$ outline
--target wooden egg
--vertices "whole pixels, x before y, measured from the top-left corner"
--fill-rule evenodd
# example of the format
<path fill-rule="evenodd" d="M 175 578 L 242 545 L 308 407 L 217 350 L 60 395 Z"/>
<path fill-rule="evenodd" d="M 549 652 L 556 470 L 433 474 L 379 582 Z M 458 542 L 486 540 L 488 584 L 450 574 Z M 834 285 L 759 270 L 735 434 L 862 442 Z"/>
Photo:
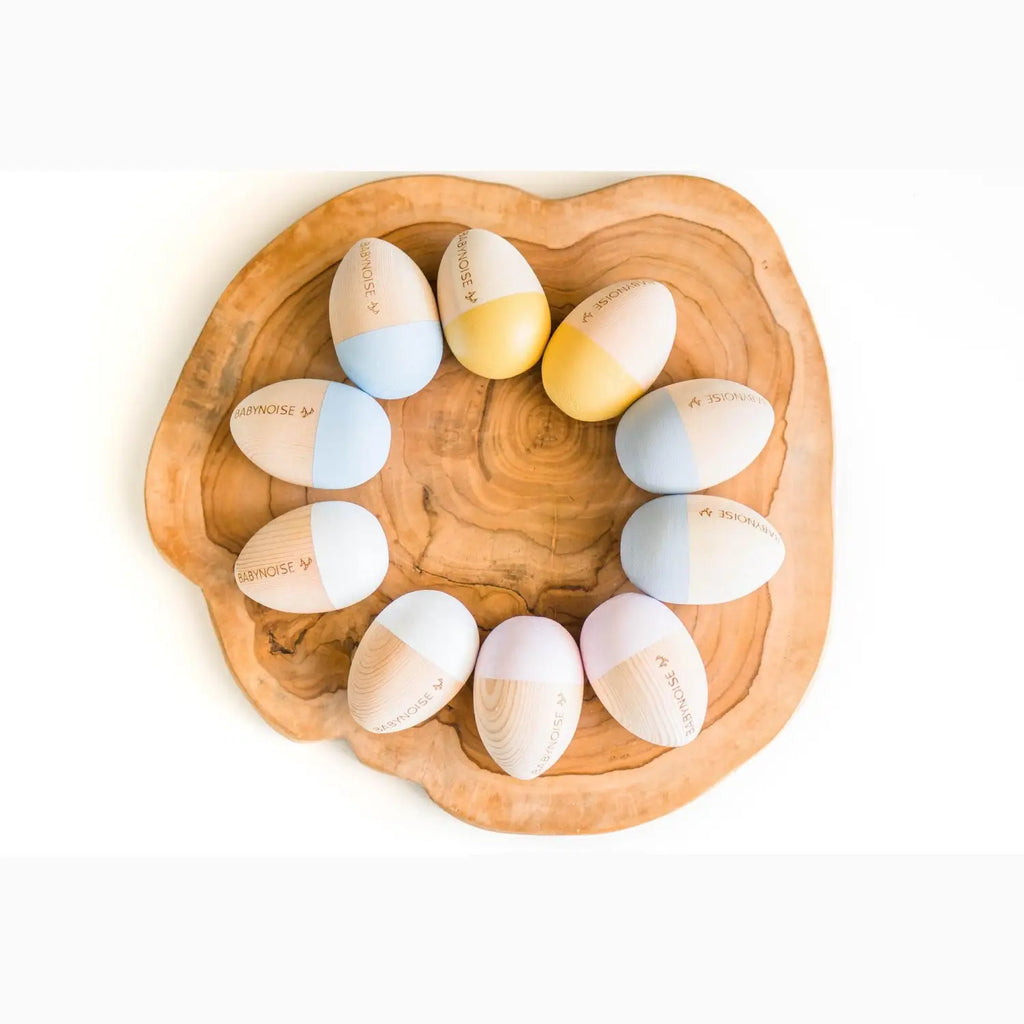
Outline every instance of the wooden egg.
<path fill-rule="evenodd" d="M 628 280 L 606 286 L 575 308 L 555 330 L 544 354 L 542 374 L 545 390 L 554 404 L 571 417 L 584 421 L 600 421 L 620 415 L 649 388 L 665 366 L 673 345 L 676 328 L 676 313 L 671 291 L 662 283 L 650 280 Z"/>
<path fill-rule="evenodd" d="M 711 487 L 739 473 L 758 456 L 770 437 L 774 424 L 774 409 L 764 397 L 744 385 L 720 379 L 696 379 L 672 384 L 646 394 L 625 411 L 616 429 L 615 444 L 620 467 L 629 479 L 644 490 L 665 494 L 687 493 Z"/>
<path fill-rule="evenodd" d="M 490 379 L 504 379 L 525 372 L 539 360 L 550 335 L 550 311 L 545 294 L 534 272 L 520 252 L 506 239 L 487 230 L 474 228 L 458 234 L 448 246 L 440 263 L 437 280 L 438 304 L 445 337 L 455 357 L 471 372 Z"/>
<path fill-rule="evenodd" d="M 435 375 L 443 354 L 443 339 L 432 289 L 419 267 L 403 250 L 379 238 L 364 238 L 354 244 L 340 262 L 332 283 L 329 301 L 330 327 L 338 359 L 345 373 L 357 387 L 378 399 L 405 398 L 426 386 Z"/>
<path fill-rule="evenodd" d="M 640 505 L 625 524 L 620 541 L 620 557 L 624 573 L 635 586 L 656 599 L 674 604 L 714 604 L 737 599 L 759 588 L 771 578 L 783 563 L 785 548 L 780 535 L 766 519 L 748 507 L 726 498 L 703 495 L 666 495 Z"/>
<path fill-rule="evenodd" d="M 661 602 L 642 594 L 628 593 L 611 598 L 597 607 L 583 623 L 580 646 L 587 677 L 601 702 L 615 720 L 633 734 L 655 745 L 683 746 L 699 734 L 707 711 L 708 687 L 704 663 L 690 634 L 674 613 Z"/>
<path fill-rule="evenodd" d="M 475 618 L 459 600 L 441 591 L 421 590 L 405 593 L 385 607 L 368 628 L 354 653 L 347 684 L 349 710 L 357 724 L 370 731 L 381 733 L 397 732 L 427 720 L 444 707 L 464 685 L 472 672 L 480 642 Z"/>
<path fill-rule="evenodd" d="M 532 779 L 550 768 L 566 750 L 576 729 L 582 708 L 584 676 L 579 650 L 569 631 L 553 620 L 534 616 L 517 616 L 504 621 L 489 634 L 481 646 L 474 675 L 474 710 L 477 727 L 487 752 L 506 773 L 518 779 Z"/>
<path fill-rule="evenodd" d="M 385 534 L 378 520 L 367 510 L 350 502 L 324 501 L 304 506 L 285 513 L 258 530 L 240 552 L 234 567 L 235 580 L 244 594 L 264 606 L 284 612 L 305 613 L 327 612 L 357 603 L 374 592 L 383 580 L 388 568 L 389 556 Z"/>
<path fill-rule="evenodd" d="M 230 431 L 239 448 L 253 463 L 274 477 L 307 487 L 340 489 L 358 486 L 378 473 L 388 457 L 391 439 L 390 421 L 379 403 L 355 387 L 323 380 L 302 379 L 277 382 L 255 391 L 235 407 L 230 420 Z"/>

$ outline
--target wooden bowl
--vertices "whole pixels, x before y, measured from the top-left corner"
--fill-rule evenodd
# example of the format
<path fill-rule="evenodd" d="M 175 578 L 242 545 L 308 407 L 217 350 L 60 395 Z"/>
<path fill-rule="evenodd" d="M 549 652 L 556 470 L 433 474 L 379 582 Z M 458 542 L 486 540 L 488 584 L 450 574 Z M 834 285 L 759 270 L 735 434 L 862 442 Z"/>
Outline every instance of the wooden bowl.
<path fill-rule="evenodd" d="M 809 683 L 824 641 L 830 602 L 832 553 L 830 400 L 823 356 L 808 309 L 773 230 L 752 205 L 720 184 L 688 177 L 641 177 L 571 199 L 546 200 L 506 186 L 432 175 L 380 181 L 348 191 L 309 213 L 267 245 L 233 280 L 217 303 L 186 364 L 155 436 L 146 478 L 146 511 L 155 544 L 170 562 L 203 590 L 230 668 L 247 696 L 271 726 L 296 739 L 346 738 L 364 764 L 419 782 L 435 802 L 465 821 L 496 830 L 537 833 L 589 833 L 623 828 L 664 814 L 698 795 L 765 745 L 787 721 Z M 468 373 L 448 353 L 431 385 L 409 399 L 385 403 L 394 430 L 391 454 L 380 476 L 359 487 L 335 492 L 309 490 L 270 478 L 246 460 L 229 437 L 228 413 L 249 392 L 280 379 L 307 376 L 343 380 L 328 327 L 328 293 L 336 264 L 357 238 L 380 235 L 407 251 L 433 282 L 445 245 L 465 226 L 485 227 L 511 239 L 533 266 L 548 295 L 554 324 L 601 285 L 629 277 L 658 278 L 671 288 L 679 314 L 675 348 L 656 386 L 691 377 L 721 377 L 747 383 L 772 401 L 778 421 L 766 449 L 745 472 L 708 492 L 734 498 L 769 516 L 786 541 L 788 558 L 775 578 L 758 592 L 725 605 L 675 609 L 693 634 L 707 667 L 710 690 L 707 720 L 699 739 L 677 750 L 651 746 L 616 725 L 588 688 L 579 729 L 566 754 L 543 777 L 524 783 L 502 774 L 488 756 L 475 729 L 469 685 L 437 717 L 405 732 L 380 736 L 360 730 L 348 712 L 345 685 L 353 650 L 373 617 L 386 603 L 412 588 L 441 588 L 466 603 L 485 632 L 511 615 L 553 616 L 578 637 L 583 618 L 599 603 L 628 588 L 618 557 L 619 537 L 629 513 L 650 497 L 625 479 L 614 456 L 614 421 L 594 424 L 570 420 L 545 398 L 538 367 L 516 378 L 494 383 Z M 354 607 L 318 616 L 271 612 L 241 595 L 232 579 L 233 560 L 249 537 L 272 518 L 307 502 L 327 497 L 356 501 L 378 516 L 390 541 L 390 569 L 378 592 Z"/>

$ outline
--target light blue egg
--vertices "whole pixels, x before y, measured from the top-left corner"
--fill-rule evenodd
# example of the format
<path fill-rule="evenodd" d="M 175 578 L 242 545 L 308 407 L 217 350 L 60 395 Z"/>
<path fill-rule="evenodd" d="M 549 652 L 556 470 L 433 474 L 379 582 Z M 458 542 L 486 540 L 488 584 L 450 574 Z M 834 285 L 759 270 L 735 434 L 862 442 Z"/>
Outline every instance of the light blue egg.
<path fill-rule="evenodd" d="M 621 468 L 636 485 L 652 493 L 669 494 L 693 493 L 714 486 L 743 471 L 763 450 L 774 429 L 774 410 L 769 400 L 744 384 L 717 378 L 700 378 L 672 384 L 644 395 L 623 414 L 616 431 L 616 452 Z"/>
<path fill-rule="evenodd" d="M 741 598 L 764 585 L 778 571 L 785 558 L 784 542 L 772 523 L 754 510 L 729 498 L 707 495 L 666 495 L 649 501 L 634 512 L 623 528 L 620 545 L 621 566 L 631 583 L 650 596 L 670 604 L 716 604 Z"/>
<path fill-rule="evenodd" d="M 389 564 L 389 550 L 385 533 L 377 517 L 361 506 L 346 501 L 321 501 L 310 505 L 310 534 L 320 580 L 333 608 L 344 608 L 363 600 L 378 588 L 386 575 Z"/>
<path fill-rule="evenodd" d="M 624 413 L 616 430 L 615 447 L 620 466 L 631 481 L 643 489 L 655 493 L 685 493 L 702 488 L 691 441 L 668 390 L 666 386 L 643 396 Z"/>
<path fill-rule="evenodd" d="M 335 345 L 337 355 L 343 370 L 354 384 L 368 394 L 380 399 L 396 399 L 408 397 L 425 387 L 434 376 L 441 362 L 444 344 L 441 326 L 437 320 L 426 320 L 377 329 L 347 338 Z"/>
<path fill-rule="evenodd" d="M 387 414 L 377 401 L 357 388 L 331 381 L 324 395 L 315 434 L 312 467 L 312 487 L 326 489 L 342 489 L 357 486 L 375 476 L 387 461 L 391 440 L 391 426 Z"/>
<path fill-rule="evenodd" d="M 350 385 L 321 379 L 301 378 L 274 382 L 248 395 L 236 407 L 230 419 L 230 431 L 241 452 L 263 471 L 279 479 L 305 487 L 344 489 L 358 486 L 377 474 L 386 462 L 390 450 L 391 428 L 387 413 L 373 397 Z"/>
<path fill-rule="evenodd" d="M 690 534 L 686 496 L 667 496 L 650 501 L 636 509 L 625 524 L 620 543 L 620 559 L 626 576 L 638 589 L 662 601 L 679 604 L 689 603 L 690 587 Z"/>

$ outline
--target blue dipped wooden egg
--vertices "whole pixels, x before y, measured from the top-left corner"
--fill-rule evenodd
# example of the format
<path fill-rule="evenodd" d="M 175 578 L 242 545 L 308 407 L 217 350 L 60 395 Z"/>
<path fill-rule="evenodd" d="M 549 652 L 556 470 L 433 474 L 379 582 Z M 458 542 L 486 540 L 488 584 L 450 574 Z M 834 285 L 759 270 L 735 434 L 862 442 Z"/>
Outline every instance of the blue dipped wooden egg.
<path fill-rule="evenodd" d="M 666 495 L 641 505 L 627 520 L 620 541 L 620 557 L 624 573 L 635 586 L 652 597 L 669 604 L 715 604 L 737 599 L 761 587 L 778 571 L 785 557 L 784 541 L 769 521 L 753 510 L 731 499 L 706 495 Z"/>
<path fill-rule="evenodd" d="M 362 390 L 379 399 L 403 399 L 423 389 L 436 374 L 443 354 L 444 342 L 433 290 L 417 264 L 403 250 L 380 238 L 365 238 L 356 242 L 341 261 L 333 279 L 329 301 L 330 328 L 339 363 L 350 380 Z"/>
<path fill-rule="evenodd" d="M 615 445 L 621 469 L 632 482 L 646 491 L 663 494 L 689 493 L 709 488 L 739 473 L 757 457 L 771 436 L 775 420 L 773 407 L 762 395 L 744 385 L 722 379 L 706 378 L 679 382 L 658 389 L 640 398 L 623 415 L 616 430 Z"/>

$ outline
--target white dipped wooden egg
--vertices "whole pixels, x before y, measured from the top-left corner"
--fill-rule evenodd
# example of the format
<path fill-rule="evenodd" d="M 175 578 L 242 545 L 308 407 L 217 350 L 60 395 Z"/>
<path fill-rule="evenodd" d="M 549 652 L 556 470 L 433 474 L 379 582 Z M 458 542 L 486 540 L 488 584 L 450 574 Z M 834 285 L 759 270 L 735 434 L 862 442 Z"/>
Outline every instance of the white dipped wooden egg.
<path fill-rule="evenodd" d="M 380 523 L 370 512 L 358 505 L 342 501 L 324 501 L 300 507 L 279 516 L 257 531 L 240 552 L 234 567 L 235 580 L 242 592 L 264 606 L 284 612 L 305 613 L 327 612 L 357 603 L 374 592 L 385 577 L 389 562 L 387 541 Z"/>
<path fill-rule="evenodd" d="M 391 440 L 391 426 L 386 413 L 377 401 L 359 389 L 341 383 L 311 379 L 296 379 L 270 384 L 249 395 L 233 410 L 229 428 L 238 447 L 253 463 L 274 477 L 307 487 L 335 489 L 353 488 L 375 476 L 387 461 Z"/>
<path fill-rule="evenodd" d="M 650 387 L 666 364 L 674 342 L 677 317 L 672 293 L 659 281 L 635 279 L 607 285 L 574 308 L 553 333 L 544 355 L 542 370 L 543 385 L 550 400 L 567 415 L 580 421 L 600 421 L 620 415 Z"/>
<path fill-rule="evenodd" d="M 757 457 L 769 439 L 774 425 L 774 409 L 764 397 L 742 384 L 714 378 L 681 381 L 645 394 L 624 413 L 616 429 L 615 446 L 620 466 L 629 479 L 644 490 L 665 494 L 689 493 L 711 487 L 739 473 Z"/>
<path fill-rule="evenodd" d="M 550 335 L 550 308 L 541 284 L 525 258 L 511 242 L 487 229 L 471 228 L 453 238 L 442 257 L 437 276 L 438 305 L 446 341 L 459 362 L 472 372 L 489 379 L 505 379 L 526 371 L 539 360 Z"/>
<path fill-rule="evenodd" d="M 727 498 L 704 495 L 667 495 L 652 500 L 636 509 L 625 524 L 620 541 L 620 558 L 625 575 L 638 588 L 658 600 L 673 604 L 716 604 L 740 598 L 765 584 L 781 566 L 786 551 L 781 537 L 769 521 L 746 506 Z"/>
<path fill-rule="evenodd" d="M 443 708 L 465 684 L 473 669 L 479 646 L 479 634 L 474 617 L 459 600 L 441 591 L 419 590 L 406 593 L 386 606 L 371 623 L 355 651 L 347 684 L 349 710 L 359 726 L 376 733 L 396 732 L 424 722 Z"/>
<path fill-rule="evenodd" d="M 475 719 L 480 736 L 490 756 L 508 774 L 521 780 L 532 779 L 549 769 L 565 752 L 577 727 L 582 708 L 584 671 L 578 647 L 568 631 L 552 619 L 533 616 L 517 616 L 500 623 L 484 640 L 478 656 L 473 682 Z"/>
<path fill-rule="evenodd" d="M 690 633 L 674 613 L 661 602 L 643 594 L 627 593 L 612 598 L 599 605 L 586 619 L 582 628 L 580 645 L 587 678 L 609 714 L 627 730 L 650 743 L 665 746 L 683 746 L 699 734 L 707 711 L 708 687 L 704 664 Z"/>
<path fill-rule="evenodd" d="M 377 399 L 405 398 L 426 386 L 436 373 L 443 354 L 443 338 L 433 291 L 418 265 L 403 250 L 380 238 L 365 238 L 356 242 L 341 261 L 333 279 L 329 301 L 330 330 L 341 367 L 354 384 Z"/>

